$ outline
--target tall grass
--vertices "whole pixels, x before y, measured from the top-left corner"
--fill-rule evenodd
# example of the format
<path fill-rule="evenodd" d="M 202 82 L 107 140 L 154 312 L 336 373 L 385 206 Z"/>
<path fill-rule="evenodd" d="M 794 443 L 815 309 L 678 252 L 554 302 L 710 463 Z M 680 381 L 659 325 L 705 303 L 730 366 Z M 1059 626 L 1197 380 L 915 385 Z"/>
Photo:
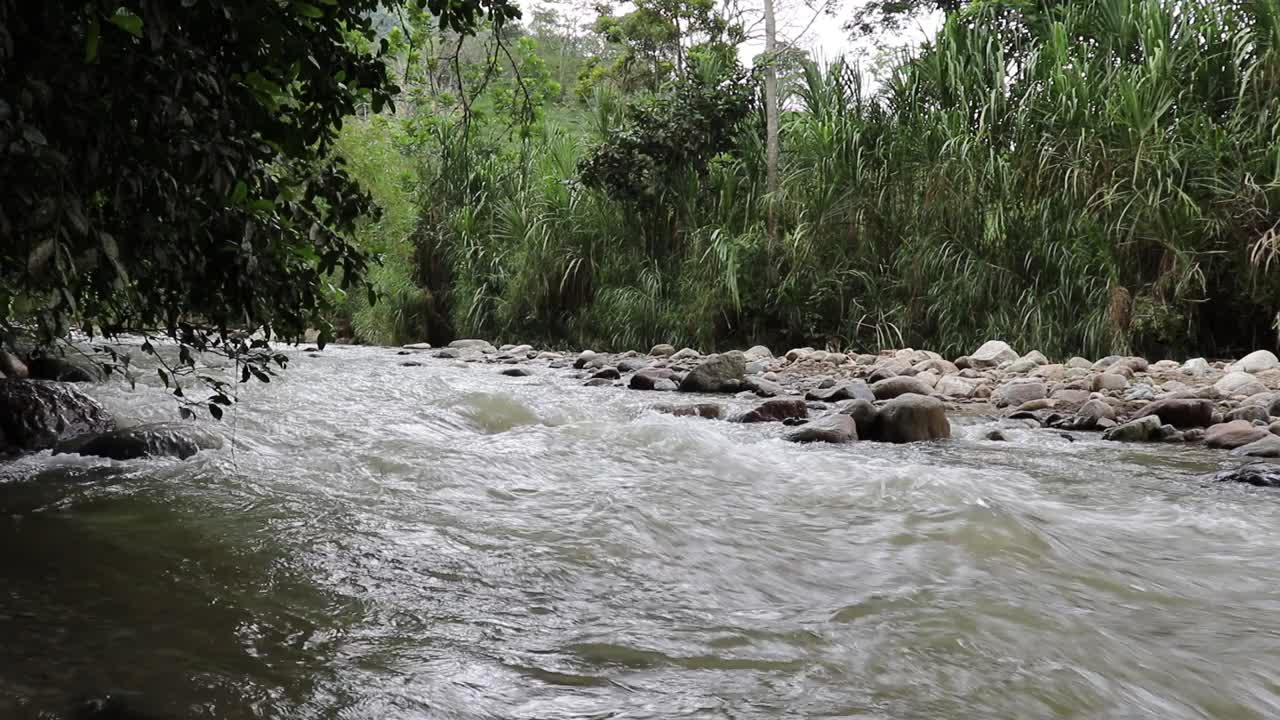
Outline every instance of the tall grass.
<path fill-rule="evenodd" d="M 855 66 L 808 66 L 794 85 L 783 121 L 782 243 L 772 251 L 766 241 L 762 122 L 743 129 L 735 156 L 717 158 L 706 177 L 690 176 L 671 193 L 670 207 L 646 217 L 574 182 L 576 158 L 619 122 L 618 98 L 598 91 L 590 122 L 595 138 L 549 130 L 514 144 L 479 138 L 419 161 L 425 189 L 418 198 L 417 260 L 448 266 L 422 281 L 449 315 L 452 332 L 619 348 L 671 342 L 711 347 L 755 341 L 871 349 L 909 345 L 958 354 L 993 336 L 1055 355 L 1195 351 L 1220 353 L 1275 344 L 1280 282 L 1273 259 L 1280 244 L 1280 0 L 1089 0 L 1030 10 L 1008 3 L 978 2 L 949 20 L 929 46 L 899 62 L 878 92 L 868 93 Z"/>

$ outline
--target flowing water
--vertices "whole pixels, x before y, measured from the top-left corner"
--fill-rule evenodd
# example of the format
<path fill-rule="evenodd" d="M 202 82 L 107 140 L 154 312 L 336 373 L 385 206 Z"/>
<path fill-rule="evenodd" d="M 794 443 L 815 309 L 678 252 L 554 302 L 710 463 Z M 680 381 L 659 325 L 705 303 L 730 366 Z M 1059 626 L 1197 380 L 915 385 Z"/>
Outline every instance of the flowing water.
<path fill-rule="evenodd" d="M 509 379 L 490 366 L 433 361 L 407 368 L 390 349 L 333 348 L 317 358 L 302 356 L 274 383 L 241 385 L 242 402 L 218 428 L 230 444 L 188 460 L 108 461 L 40 453 L 0 470 L 0 718 L 54 717 L 77 692 L 112 690 L 168 718 L 245 718 L 940 718 L 1266 718 L 1280 716 L 1280 492 L 1205 482 L 1222 457 L 1182 448 L 1116 445 L 1044 432 L 1010 431 L 1010 442 L 994 443 L 958 420 L 956 440 L 929 446 L 795 446 L 780 440 L 782 429 L 658 415 L 645 406 L 669 395 L 581 387 L 562 370 Z M 176 409 L 157 385 L 106 386 L 91 391 L 127 422 L 172 419 Z"/>

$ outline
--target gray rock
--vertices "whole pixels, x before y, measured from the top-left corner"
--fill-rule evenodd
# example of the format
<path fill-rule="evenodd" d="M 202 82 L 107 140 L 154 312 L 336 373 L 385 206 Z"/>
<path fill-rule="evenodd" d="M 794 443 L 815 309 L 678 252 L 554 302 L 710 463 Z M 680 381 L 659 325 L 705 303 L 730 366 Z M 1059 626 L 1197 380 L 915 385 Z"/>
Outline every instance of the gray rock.
<path fill-rule="evenodd" d="M 27 362 L 28 376 L 32 379 L 36 379 L 69 382 L 95 382 L 101 379 L 101 371 L 95 366 L 86 366 L 61 357 L 44 356 L 30 358 Z"/>
<path fill-rule="evenodd" d="M 932 389 L 925 383 L 917 378 L 906 376 L 899 376 L 881 380 L 873 384 L 871 388 L 877 400 L 890 400 L 905 394 L 912 394 L 927 396 L 932 393 Z"/>
<path fill-rule="evenodd" d="M 25 379 L 29 377 L 27 365 L 16 355 L 6 351 L 0 351 L 0 378 L 6 377 L 12 379 Z"/>
<path fill-rule="evenodd" d="M 222 448 L 223 443 L 220 437 L 190 423 L 156 423 L 79 436 L 62 442 L 54 447 L 53 454 L 76 454 L 122 460 L 161 456 L 187 459 L 201 450 Z"/>
<path fill-rule="evenodd" d="M 951 428 L 945 412 L 945 407 L 941 401 L 923 394 L 907 393 L 894 398 L 880 408 L 871 439 L 882 442 L 903 443 L 937 440 L 951 437 Z"/>
<path fill-rule="evenodd" d="M 1280 487 L 1280 464 L 1275 464 L 1263 461 L 1255 461 L 1237 468 L 1220 472 L 1213 476 L 1213 480 L 1220 482 L 1234 482 L 1263 487 Z"/>
<path fill-rule="evenodd" d="M 1163 423 L 1170 424 L 1178 428 L 1207 427 L 1212 424 L 1215 407 L 1211 401 L 1201 399 L 1171 398 L 1156 401 L 1146 406 L 1135 414 L 1135 418 L 1154 416 L 1158 417 Z"/>
<path fill-rule="evenodd" d="M 998 407 L 1018 406 L 1031 401 L 1047 398 L 1047 389 L 1044 383 L 1037 380 L 1024 379 L 1010 382 L 1000 386 L 995 391 L 992 396 L 993 403 Z"/>
<path fill-rule="evenodd" d="M 658 344 L 652 348 L 649 354 L 655 357 L 670 357 L 676 353 L 676 349 L 671 344 Z"/>
<path fill-rule="evenodd" d="M 1005 342 L 997 340 L 992 340 L 985 343 L 976 351 L 969 356 L 969 365 L 974 368 L 995 367 L 1007 362 L 1014 362 L 1019 358 L 1018 354 Z"/>
<path fill-rule="evenodd" d="M 1056 401 L 1058 407 L 1066 409 L 1081 407 L 1091 399 L 1091 394 L 1088 390 L 1067 387 L 1054 390 L 1050 397 Z"/>
<path fill-rule="evenodd" d="M 753 394 L 763 397 L 776 397 L 791 394 L 783 386 L 775 382 L 763 379 L 758 377 L 751 376 L 743 378 L 742 386 Z"/>
<path fill-rule="evenodd" d="M 1246 396 L 1267 392 L 1267 387 L 1251 374 L 1242 372 L 1232 372 L 1219 379 L 1213 386 L 1223 397 Z"/>
<path fill-rule="evenodd" d="M 523 355 L 528 353 L 533 350 L 532 346 L 527 344 L 520 344 L 506 349 L 506 351 L 513 355 Z"/>
<path fill-rule="evenodd" d="M 940 358 L 929 358 L 913 366 L 917 373 L 934 372 L 941 377 L 957 374 L 960 370 L 954 363 Z"/>
<path fill-rule="evenodd" d="M 1128 379 L 1120 374 L 1109 372 L 1105 372 L 1093 376 L 1091 383 L 1093 391 L 1111 391 L 1116 392 L 1125 390 L 1128 386 Z"/>
<path fill-rule="evenodd" d="M 672 392 L 676 391 L 680 388 L 675 381 L 670 379 L 660 379 L 653 384 L 652 390 L 660 392 Z"/>
<path fill-rule="evenodd" d="M 500 372 L 501 375 L 511 377 L 527 377 L 533 375 L 533 372 L 525 368 L 515 367 L 517 368 L 511 368 L 505 369 Z"/>
<path fill-rule="evenodd" d="M 875 394 L 865 382 L 859 380 L 855 380 L 823 389 L 822 388 L 809 391 L 805 396 L 807 400 L 823 402 L 836 402 L 859 399 L 873 401 L 877 399 Z"/>
<path fill-rule="evenodd" d="M 746 373 L 749 375 L 756 375 L 765 373 L 768 368 L 768 362 L 763 360 L 757 360 L 746 363 Z"/>
<path fill-rule="evenodd" d="M 402 347 L 407 350 L 412 350 L 419 351 L 432 349 L 432 345 L 429 343 L 424 342 L 420 343 L 414 343 L 403 345 Z"/>
<path fill-rule="evenodd" d="M 773 354 L 769 348 L 761 345 L 756 345 L 744 352 L 745 359 L 749 362 L 763 360 L 768 360 L 774 358 Z"/>
<path fill-rule="evenodd" d="M 1076 417 L 1086 422 L 1093 427 L 1097 427 L 1098 421 L 1103 419 L 1115 421 L 1116 417 L 1115 410 L 1107 403 L 1099 399 L 1091 399 L 1083 404 L 1077 412 Z"/>
<path fill-rule="evenodd" d="M 438 351 L 433 356 L 438 359 L 458 359 L 462 357 L 462 351 L 455 349 L 449 348 Z"/>
<path fill-rule="evenodd" d="M 1260 427 L 1243 420 L 1236 420 L 1211 426 L 1206 432 L 1204 440 L 1207 447 L 1226 449 L 1234 449 L 1262 439 L 1271 434 L 1266 427 Z"/>
<path fill-rule="evenodd" d="M 724 410 L 722 406 L 712 403 L 700 403 L 681 406 L 660 405 L 653 407 L 655 411 L 680 417 L 688 416 L 709 419 L 718 419 L 723 417 Z"/>
<path fill-rule="evenodd" d="M 804 401 L 799 399 L 772 399 L 763 403 L 749 411 L 734 418 L 734 422 L 745 423 L 780 422 L 790 418 L 808 418 L 808 408 Z"/>
<path fill-rule="evenodd" d="M 1033 350 L 1022 356 L 1019 360 L 1030 361 L 1037 365 L 1045 365 L 1049 363 L 1048 359 L 1044 354 L 1037 350 Z"/>
<path fill-rule="evenodd" d="M 604 367 L 607 364 L 605 356 L 590 350 L 583 350 L 573 362 L 574 369 L 595 369 Z"/>
<path fill-rule="evenodd" d="M 1181 367 L 1181 371 L 1185 374 L 1195 377 L 1202 377 L 1208 374 L 1210 370 L 1210 366 L 1204 358 L 1194 358 L 1186 361 Z"/>
<path fill-rule="evenodd" d="M 1267 350 L 1259 350 L 1249 354 L 1231 366 L 1232 372 L 1257 373 L 1271 369 L 1280 368 L 1280 361 L 1275 354 Z"/>
<path fill-rule="evenodd" d="M 784 356 L 787 361 L 792 363 L 799 362 L 815 351 L 814 348 L 808 347 L 803 348 L 794 348 L 788 351 Z"/>
<path fill-rule="evenodd" d="M 678 361 L 690 359 L 697 359 L 702 357 L 701 353 L 690 348 L 684 348 L 670 356 L 671 361 Z"/>
<path fill-rule="evenodd" d="M 673 389 L 675 384 L 672 380 L 677 374 L 668 368 L 657 368 L 649 367 L 636 372 L 629 380 L 629 388 L 639 390 L 655 390 L 658 383 L 664 381 L 671 382 Z"/>
<path fill-rule="evenodd" d="M 487 341 L 478 339 L 461 339 L 449 343 L 449 348 L 464 351 L 472 351 L 487 354 L 497 353 L 497 349 L 492 344 Z"/>
<path fill-rule="evenodd" d="M 963 399 L 971 398 L 974 396 L 978 383 L 953 375 L 941 377 L 934 389 L 937 392 L 948 397 Z"/>
<path fill-rule="evenodd" d="M 1155 389 L 1149 385 L 1144 383 L 1140 383 L 1131 386 L 1124 394 L 1124 399 L 1131 402 L 1155 400 L 1156 395 Z"/>
<path fill-rule="evenodd" d="M 1147 442 L 1159 437 L 1161 432 L 1162 424 L 1160 417 L 1152 415 L 1131 420 L 1123 424 L 1117 425 L 1105 431 L 1103 435 L 1103 440 L 1123 442 Z"/>
<path fill-rule="evenodd" d="M 617 368 L 620 372 L 625 373 L 635 372 L 649 366 L 649 361 L 638 357 L 632 357 L 623 359 L 617 363 Z"/>
<path fill-rule="evenodd" d="M 1237 455 L 1253 457 L 1280 458 L 1280 436 L 1269 433 L 1263 437 L 1253 442 L 1238 447 L 1232 451 L 1232 455 Z"/>
<path fill-rule="evenodd" d="M 1269 427 L 1270 432 L 1275 435 L 1280 436 L 1280 420 L 1272 422 Z"/>
<path fill-rule="evenodd" d="M 614 380 L 606 378 L 591 378 L 584 382 L 584 386 L 591 387 L 611 387 L 615 384 Z"/>
<path fill-rule="evenodd" d="M 1068 369 L 1092 369 L 1093 363 L 1087 359 L 1082 357 L 1077 356 L 1069 359 L 1065 364 Z"/>
<path fill-rule="evenodd" d="M 1267 408 L 1255 405 L 1246 405 L 1230 411 L 1225 414 L 1225 420 L 1230 421 L 1242 420 L 1253 424 L 1259 424 L 1266 425 L 1271 422 L 1269 412 Z"/>
<path fill-rule="evenodd" d="M 70 438 L 85 434 L 106 432 L 114 429 L 114 421 L 97 401 L 80 392 L 72 384 L 38 380 L 7 379 L 0 381 L 0 453 L 45 449 Z"/>
<path fill-rule="evenodd" d="M 617 380 L 622 376 L 618 369 L 610 367 L 606 367 L 597 371 L 591 375 L 591 379 Z"/>
<path fill-rule="evenodd" d="M 845 403 L 841 407 L 840 412 L 853 418 L 860 438 L 864 437 L 869 439 L 875 434 L 875 427 L 879 417 L 879 411 L 873 403 L 866 399 L 856 399 Z"/>
<path fill-rule="evenodd" d="M 796 430 L 787 435 L 786 439 L 792 442 L 805 443 L 820 442 L 837 444 L 850 443 L 858 440 L 857 428 L 853 418 L 847 415 L 837 413 L 819 418 L 801 426 Z"/>
<path fill-rule="evenodd" d="M 882 380 L 900 376 L 913 376 L 918 373 L 913 366 L 901 361 L 894 360 L 882 364 L 876 367 L 874 371 L 867 377 L 867 382 L 874 384 Z"/>
<path fill-rule="evenodd" d="M 1024 374 L 1032 372 L 1040 366 L 1033 361 L 1028 359 L 1020 359 L 1011 363 L 1005 367 L 1006 372 L 1018 374 Z"/>
<path fill-rule="evenodd" d="M 697 392 L 712 393 L 735 392 L 741 389 L 745 374 L 745 359 L 741 353 L 731 352 L 709 357 L 688 373 L 678 387 L 683 392 Z"/>

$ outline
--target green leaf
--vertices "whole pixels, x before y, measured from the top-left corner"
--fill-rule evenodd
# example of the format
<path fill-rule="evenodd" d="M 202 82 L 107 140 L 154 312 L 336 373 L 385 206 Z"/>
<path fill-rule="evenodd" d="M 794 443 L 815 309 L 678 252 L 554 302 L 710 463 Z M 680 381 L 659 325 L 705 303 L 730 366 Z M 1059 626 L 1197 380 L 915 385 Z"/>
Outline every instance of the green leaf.
<path fill-rule="evenodd" d="M 324 11 L 311 4 L 303 2 L 296 2 L 292 4 L 296 10 L 303 16 L 313 18 L 323 18 L 325 14 Z"/>
<path fill-rule="evenodd" d="M 230 198 L 231 204 L 238 205 L 243 203 L 247 196 L 248 190 L 247 184 L 242 180 L 237 182 L 231 194 Z"/>
<path fill-rule="evenodd" d="M 85 45 L 85 63 L 93 63 L 97 59 L 100 41 L 100 23 L 97 15 L 90 17 L 89 21 Z"/>
<path fill-rule="evenodd" d="M 137 15 L 127 14 L 122 10 L 110 18 L 109 22 L 135 37 L 141 38 L 143 29 L 143 19 Z"/>

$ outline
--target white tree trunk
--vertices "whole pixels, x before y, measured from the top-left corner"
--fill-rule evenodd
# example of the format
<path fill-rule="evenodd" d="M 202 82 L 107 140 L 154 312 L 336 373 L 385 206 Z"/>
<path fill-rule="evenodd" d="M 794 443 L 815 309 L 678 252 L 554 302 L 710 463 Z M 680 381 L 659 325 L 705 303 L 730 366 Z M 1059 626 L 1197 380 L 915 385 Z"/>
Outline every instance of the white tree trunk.
<path fill-rule="evenodd" d="M 776 62 L 777 42 L 776 21 L 773 0 L 764 0 L 764 8 L 766 41 L 765 47 L 767 62 L 765 70 L 766 157 L 767 227 L 770 259 L 775 256 L 779 239 L 777 204 L 780 186 L 779 175 L 780 153 L 779 120 L 780 108 Z M 775 266 L 771 260 L 770 265 L 771 270 Z"/>

